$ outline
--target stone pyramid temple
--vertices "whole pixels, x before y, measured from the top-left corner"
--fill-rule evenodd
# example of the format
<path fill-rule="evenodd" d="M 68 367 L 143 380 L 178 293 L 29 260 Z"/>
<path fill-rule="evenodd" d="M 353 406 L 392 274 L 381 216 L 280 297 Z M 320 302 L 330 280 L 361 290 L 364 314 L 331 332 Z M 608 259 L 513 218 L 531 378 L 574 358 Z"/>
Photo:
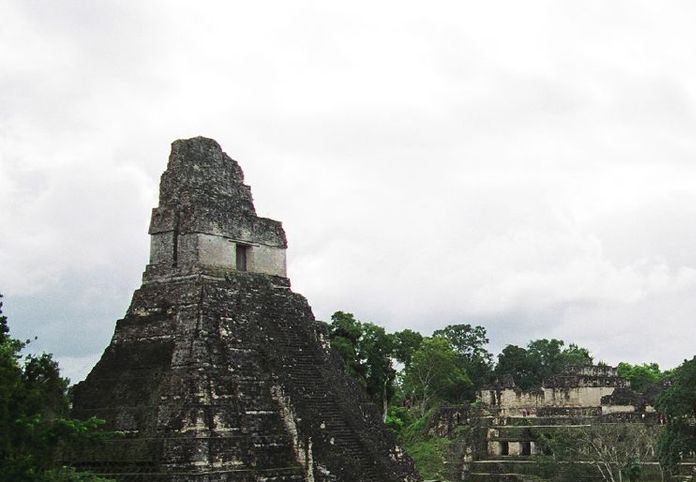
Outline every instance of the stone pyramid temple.
<path fill-rule="evenodd" d="M 74 417 L 106 419 L 106 428 L 120 433 L 68 457 L 73 463 L 123 481 L 248 481 L 383 482 L 420 480 L 409 458 L 402 453 L 383 424 L 377 409 L 353 380 L 345 374 L 342 360 L 331 350 L 323 323 L 316 322 L 305 297 L 292 292 L 286 274 L 286 238 L 280 222 L 256 216 L 249 187 L 237 162 L 228 157 L 214 140 L 200 137 L 174 141 L 166 172 L 161 177 L 159 205 L 152 212 L 150 261 L 125 317 L 117 322 L 112 341 L 88 377 L 74 388 Z"/>

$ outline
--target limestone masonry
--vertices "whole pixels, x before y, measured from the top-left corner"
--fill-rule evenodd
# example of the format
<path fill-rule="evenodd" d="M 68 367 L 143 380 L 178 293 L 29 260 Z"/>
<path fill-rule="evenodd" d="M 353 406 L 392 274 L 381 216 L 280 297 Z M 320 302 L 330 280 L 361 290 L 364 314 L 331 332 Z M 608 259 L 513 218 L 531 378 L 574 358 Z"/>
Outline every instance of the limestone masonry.
<path fill-rule="evenodd" d="M 662 387 L 656 386 L 642 395 L 633 391 L 628 381 L 618 375 L 616 368 L 603 366 L 572 367 L 558 375 L 546 379 L 540 387 L 525 391 L 516 386 L 512 377 L 508 376 L 479 392 L 480 412 L 471 414 L 470 407 L 445 407 L 441 409 L 435 431 L 442 436 L 451 436 L 460 425 L 472 427 L 466 448 L 462 452 L 456 468 L 460 480 L 471 482 L 510 482 L 545 481 L 551 478 L 544 470 L 537 457 L 550 454 L 545 452 L 543 439 L 564 432 L 576 435 L 591 427 L 598 428 L 612 426 L 641 426 L 653 431 L 663 422 L 652 405 Z M 653 454 L 641 461 L 644 480 L 661 480 L 658 465 Z M 588 475 L 586 481 L 601 480 L 597 477 Z"/>
<path fill-rule="evenodd" d="M 280 222 L 256 216 L 249 187 L 238 164 L 226 155 L 215 141 L 201 137 L 173 142 L 167 170 L 161 177 L 159 206 L 152 213 L 150 261 L 125 317 L 117 322 L 112 341 L 86 380 L 74 388 L 74 416 L 85 418 L 93 415 L 107 420 L 107 428 L 123 433 L 65 458 L 120 480 L 157 481 L 235 481 L 382 482 L 419 480 L 411 461 L 401 452 L 362 390 L 344 371 L 341 359 L 330 349 L 323 324 L 316 322 L 305 298 L 291 291 L 286 274 L 286 238 Z"/>

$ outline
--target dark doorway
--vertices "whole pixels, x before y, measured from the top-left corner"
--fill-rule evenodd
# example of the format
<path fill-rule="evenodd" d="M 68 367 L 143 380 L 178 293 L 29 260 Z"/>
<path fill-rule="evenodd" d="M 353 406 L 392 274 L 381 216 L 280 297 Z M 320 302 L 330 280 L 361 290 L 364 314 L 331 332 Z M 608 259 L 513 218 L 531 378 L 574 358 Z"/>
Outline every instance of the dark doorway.
<path fill-rule="evenodd" d="M 502 441 L 501 443 L 500 441 L 501 449 L 501 455 L 506 456 L 510 455 L 509 454 L 509 443 L 506 441 Z"/>
<path fill-rule="evenodd" d="M 236 269 L 239 271 L 247 271 L 247 263 L 249 246 L 240 244 L 236 244 Z"/>
<path fill-rule="evenodd" d="M 522 442 L 521 453 L 521 455 L 526 456 L 530 456 L 531 454 L 531 442 L 527 441 L 526 442 Z"/>

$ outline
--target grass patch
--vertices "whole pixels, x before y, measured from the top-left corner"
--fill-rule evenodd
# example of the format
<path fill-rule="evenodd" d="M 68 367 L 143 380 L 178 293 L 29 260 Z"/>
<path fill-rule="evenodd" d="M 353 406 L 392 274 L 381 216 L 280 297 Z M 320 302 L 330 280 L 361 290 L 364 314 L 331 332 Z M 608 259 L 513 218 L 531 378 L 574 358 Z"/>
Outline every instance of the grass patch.
<path fill-rule="evenodd" d="M 429 437 L 419 441 L 415 441 L 403 447 L 413 460 L 419 473 L 425 479 L 439 479 L 446 478 L 447 474 L 447 460 L 450 446 L 452 442 L 448 439 L 443 437 Z"/>
<path fill-rule="evenodd" d="M 428 431 L 431 420 L 437 413 L 437 406 L 420 417 L 414 419 L 410 413 L 398 413 L 401 426 L 398 435 L 400 445 L 413 460 L 420 475 L 425 479 L 447 479 L 447 465 L 453 441 L 445 437 L 440 437 Z"/>

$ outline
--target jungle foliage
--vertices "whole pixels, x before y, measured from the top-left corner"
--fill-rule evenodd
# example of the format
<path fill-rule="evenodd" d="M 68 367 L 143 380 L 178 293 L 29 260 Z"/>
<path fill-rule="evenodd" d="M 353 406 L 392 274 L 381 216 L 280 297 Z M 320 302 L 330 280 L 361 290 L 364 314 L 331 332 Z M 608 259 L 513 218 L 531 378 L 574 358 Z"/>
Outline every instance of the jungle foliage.
<path fill-rule="evenodd" d="M 410 329 L 391 333 L 373 323 L 360 321 L 351 313 L 339 311 L 332 316 L 328 327 L 331 344 L 344 360 L 346 372 L 363 385 L 374 402 L 382 409 L 385 422 L 395 433 L 400 443 L 414 460 L 423 478 L 446 478 L 449 469 L 447 465 L 457 438 L 439 437 L 432 429 L 432 421 L 440 406 L 444 404 L 465 406 L 474 403 L 478 391 L 494 382 L 496 378 L 509 375 L 523 388 L 539 386 L 544 378 L 558 374 L 571 366 L 592 364 L 592 357 L 587 349 L 555 339 L 533 340 L 524 348 L 509 344 L 499 356 L 497 365 L 488 348 L 489 341 L 485 327 L 465 323 L 448 325 L 433 332 L 432 336 L 424 336 Z"/>
<path fill-rule="evenodd" d="M 526 348 L 513 345 L 506 346 L 498 356 L 498 362 L 494 372 L 498 378 L 508 375 L 512 377 L 517 386 L 525 390 L 541 386 L 544 379 L 561 373 L 569 367 L 591 365 L 594 361 L 588 349 L 580 347 L 572 343 L 566 346 L 564 341 L 556 339 L 540 339 L 538 340 L 530 341 Z"/>
<path fill-rule="evenodd" d="M 458 438 L 438 436 L 432 429 L 433 418 L 442 404 L 475 406 L 476 392 L 498 380 L 509 376 L 520 389 L 540 388 L 544 380 L 572 368 L 593 364 L 593 357 L 588 349 L 556 339 L 531 340 L 526 346 L 506 345 L 495 360 L 488 350 L 489 341 L 485 327 L 469 324 L 452 324 L 437 330 L 429 338 L 409 329 L 391 333 L 372 323 L 357 320 L 353 314 L 338 311 L 333 315 L 329 327 L 331 343 L 344 359 L 347 372 L 366 388 L 368 393 L 383 410 L 385 421 L 425 478 L 447 479 L 448 465 Z M 635 391 L 644 394 L 665 389 L 657 400 L 657 410 L 667 418 L 666 428 L 660 431 L 640 426 L 620 425 L 592 428 L 564 437 L 562 431 L 550 438 L 540 437 L 548 455 L 538 455 L 537 460 L 541 471 L 546 466 L 550 479 L 558 482 L 580 480 L 590 473 L 609 481 L 628 481 L 641 480 L 642 463 L 656 451 L 663 469 L 667 472 L 675 469 L 680 461 L 696 452 L 696 357 L 672 371 L 662 371 L 656 363 L 633 364 L 620 362 L 617 373 L 628 380 Z"/>
<path fill-rule="evenodd" d="M 498 356 L 497 365 L 488 349 L 489 340 L 484 326 L 468 324 L 451 324 L 434 331 L 433 336 L 427 337 L 409 329 L 392 333 L 373 323 L 360 321 L 351 313 L 340 311 L 334 313 L 328 326 L 332 346 L 344 359 L 346 371 L 362 384 L 373 399 L 383 410 L 385 417 L 389 405 L 402 403 L 418 409 L 422 415 L 431 407 L 440 403 L 461 403 L 474 401 L 478 390 L 505 376 L 511 376 L 519 388 L 527 389 L 540 386 L 544 379 L 561 373 L 569 367 L 591 365 L 593 359 L 588 349 L 556 339 L 540 339 L 531 341 L 525 349 L 515 345 L 507 345 Z"/>
<path fill-rule="evenodd" d="M 685 361 L 670 374 L 669 385 L 659 396 L 656 403 L 657 409 L 667 418 L 667 425 L 660 435 L 657 446 L 657 452 L 661 464 L 669 473 L 674 473 L 678 463 L 696 452 L 696 356 L 690 360 Z"/>
<path fill-rule="evenodd" d="M 660 384 L 670 376 L 670 371 L 661 371 L 657 363 L 632 364 L 624 362 L 620 362 L 617 367 L 618 375 L 628 380 L 632 389 L 640 393 L 644 393 L 655 386 Z"/>
<path fill-rule="evenodd" d="M 2 302 L 0 302 L 0 435 L 0 482 L 96 482 L 105 480 L 88 473 L 81 472 L 61 465 L 59 456 L 62 450 L 94 442 L 102 436 L 99 427 L 103 422 L 95 418 L 84 421 L 69 418 L 69 402 L 67 394 L 69 380 L 60 376 L 59 367 L 50 354 L 21 356 L 27 343 L 10 337 L 7 317 L 2 315 Z"/>

